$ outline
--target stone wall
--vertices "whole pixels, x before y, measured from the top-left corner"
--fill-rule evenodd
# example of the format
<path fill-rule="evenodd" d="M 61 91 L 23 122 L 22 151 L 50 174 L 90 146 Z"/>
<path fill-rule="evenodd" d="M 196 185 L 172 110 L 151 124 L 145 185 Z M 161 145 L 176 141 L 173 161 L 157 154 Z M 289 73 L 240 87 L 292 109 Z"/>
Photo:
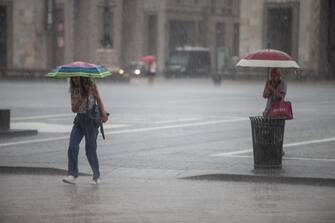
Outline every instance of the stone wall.
<path fill-rule="evenodd" d="M 249 0 L 241 0 L 240 7 L 241 12 L 240 13 L 240 56 L 246 55 L 248 53 L 262 48 L 263 23 L 263 12 L 264 0 L 253 0 L 251 5 Z"/>
<path fill-rule="evenodd" d="M 147 21 L 148 15 L 157 15 L 157 55 L 159 71 L 163 70 L 169 51 L 169 21 L 174 19 L 181 20 L 203 22 L 206 29 L 200 31 L 211 37 L 200 39 L 207 45 L 211 47 L 214 61 L 215 41 L 215 28 L 217 22 L 226 22 L 227 45 L 232 45 L 232 25 L 239 19 L 227 22 L 227 17 L 220 14 L 211 15 L 211 0 L 200 1 L 196 0 L 179 1 L 161 0 L 110 0 L 116 7 L 112 9 L 114 14 L 112 24 L 114 28 L 113 39 L 113 57 L 118 57 L 119 66 L 125 65 L 131 61 L 139 59 L 147 51 L 148 39 L 146 30 L 148 26 Z M 14 68 L 21 69 L 53 69 L 55 56 L 53 32 L 49 32 L 45 30 L 46 9 L 44 0 L 0 0 L 0 2 L 10 2 L 12 6 L 11 19 L 11 30 L 10 43 L 10 64 Z M 96 50 L 102 47 L 101 43 L 103 27 L 103 0 L 55 0 L 56 7 L 63 16 L 64 24 L 64 51 L 58 51 L 62 57 L 65 64 L 77 60 L 82 60 L 94 63 L 100 60 Z M 222 12 L 218 9 L 216 13 Z"/>
<path fill-rule="evenodd" d="M 123 15 L 122 44 L 122 48 L 120 53 L 122 56 L 122 61 L 125 65 L 131 61 L 137 60 L 143 55 L 144 51 L 144 39 L 146 34 L 145 30 L 143 0 L 123 0 Z"/>
<path fill-rule="evenodd" d="M 320 51 L 319 53 L 321 39 L 320 38 L 320 31 L 321 23 L 320 25 L 321 20 L 319 19 L 321 19 L 320 15 L 321 9 L 320 1 L 310 0 L 309 9 L 308 9 L 310 13 L 306 13 L 306 20 L 309 19 L 308 22 L 309 24 L 305 26 L 308 27 L 305 32 L 310 34 L 309 38 L 309 42 L 305 45 L 300 47 L 302 48 L 300 49 L 307 48 L 309 51 L 304 53 L 308 55 L 302 63 L 303 66 L 306 67 L 312 71 L 319 71 L 319 63 Z M 312 75 L 317 75 L 317 72 L 312 72 Z M 307 1 L 304 1 L 306 5 Z"/>
<path fill-rule="evenodd" d="M 299 2 L 298 34 L 297 39 L 298 45 L 297 49 L 298 53 L 297 59 L 299 64 L 307 74 L 312 75 L 318 75 L 319 69 L 319 49 L 320 37 L 319 33 L 320 27 L 320 0 L 253 0 L 251 5 L 249 0 L 241 0 L 240 32 L 240 56 L 246 55 L 248 53 L 262 48 L 266 45 L 263 41 L 264 15 L 264 5 L 266 2 L 285 3 Z"/>
<path fill-rule="evenodd" d="M 12 51 L 13 51 L 12 62 L 14 68 L 37 69 L 47 68 L 46 51 L 46 35 L 44 23 L 44 4 L 41 4 L 41 0 L 20 0 L 18 1 L 13 1 L 13 12 L 12 17 L 13 24 L 12 28 L 13 32 Z"/>

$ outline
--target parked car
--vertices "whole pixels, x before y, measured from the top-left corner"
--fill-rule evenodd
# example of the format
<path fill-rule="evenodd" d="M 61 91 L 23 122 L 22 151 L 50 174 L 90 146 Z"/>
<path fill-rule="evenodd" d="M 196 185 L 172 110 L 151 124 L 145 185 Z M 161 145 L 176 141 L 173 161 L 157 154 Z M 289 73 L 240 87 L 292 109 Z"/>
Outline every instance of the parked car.
<path fill-rule="evenodd" d="M 211 62 L 210 53 L 208 48 L 200 47 L 191 47 L 187 46 L 185 47 L 179 47 L 174 50 L 171 54 L 166 64 L 166 68 L 164 74 L 166 78 L 175 77 L 195 77 L 204 76 L 211 77 Z"/>

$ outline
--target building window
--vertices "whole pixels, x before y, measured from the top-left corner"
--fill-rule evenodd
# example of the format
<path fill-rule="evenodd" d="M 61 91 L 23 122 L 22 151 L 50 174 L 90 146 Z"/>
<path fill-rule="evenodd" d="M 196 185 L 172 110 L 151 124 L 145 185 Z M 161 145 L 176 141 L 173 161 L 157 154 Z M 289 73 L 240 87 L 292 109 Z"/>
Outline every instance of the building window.
<path fill-rule="evenodd" d="M 148 30 L 147 34 L 148 46 L 148 54 L 156 55 L 157 53 L 157 15 L 149 15 L 148 18 Z"/>
<path fill-rule="evenodd" d="M 114 1 L 106 0 L 104 0 L 102 6 L 102 32 L 101 45 L 105 48 L 113 48 L 113 23 L 114 19 L 112 18 L 114 17 L 113 8 L 117 5 L 115 5 Z"/>
<path fill-rule="evenodd" d="M 54 15 L 55 1 L 53 0 L 45 0 L 45 12 L 46 10 L 45 19 L 45 27 L 46 31 L 51 32 L 52 32 L 54 27 L 53 28 L 54 22 Z"/>
<path fill-rule="evenodd" d="M 7 66 L 7 17 L 8 19 L 7 7 L 5 6 L 0 5 L 0 66 Z"/>
<path fill-rule="evenodd" d="M 216 24 L 216 47 L 224 47 L 225 45 L 225 24 L 222 22 L 220 22 Z"/>
<path fill-rule="evenodd" d="M 236 1 L 230 0 L 213 0 L 212 5 L 212 11 L 216 14 L 226 15 L 230 16 L 234 14 L 234 13 L 237 9 L 239 4 L 239 0 L 234 0 Z"/>
<path fill-rule="evenodd" d="M 227 64 L 226 62 L 227 54 L 227 50 L 225 46 L 225 23 L 221 22 L 218 22 L 216 25 L 216 56 L 215 54 L 216 60 L 216 68 L 218 72 L 223 72 L 223 71 Z"/>
<path fill-rule="evenodd" d="M 224 3 L 227 8 L 231 8 L 232 6 L 232 0 L 225 0 L 225 3 Z"/>
<path fill-rule="evenodd" d="M 266 3 L 264 9 L 264 22 L 263 43 L 263 47 L 268 47 L 276 49 L 281 50 L 289 54 L 295 58 L 297 58 L 298 52 L 298 32 L 299 22 L 298 24 L 299 16 L 299 2 L 289 2 L 287 3 Z"/>

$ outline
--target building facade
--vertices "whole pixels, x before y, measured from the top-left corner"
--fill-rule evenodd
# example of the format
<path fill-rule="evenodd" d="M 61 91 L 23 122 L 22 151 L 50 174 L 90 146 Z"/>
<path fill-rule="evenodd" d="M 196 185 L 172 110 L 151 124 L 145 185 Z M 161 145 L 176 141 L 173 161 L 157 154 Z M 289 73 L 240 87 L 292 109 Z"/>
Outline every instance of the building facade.
<path fill-rule="evenodd" d="M 105 49 L 109 49 L 110 59 L 114 63 L 119 63 L 119 56 L 117 52 L 121 52 L 121 33 L 116 31 L 122 29 L 122 6 L 121 1 L 73 0 L 0 0 L 0 14 L 1 18 L 0 27 L 0 46 L 1 50 L 0 55 L 0 66 L 5 67 L 9 70 L 43 71 L 48 70 L 57 65 L 71 62 L 75 60 L 80 60 L 96 62 L 101 48 Z"/>
<path fill-rule="evenodd" d="M 302 67 L 305 74 L 318 77 L 334 77 L 335 63 L 335 3 L 331 0 L 174 0 L 0 0 L 0 69 L 24 71 L 39 71 L 44 72 L 58 65 L 78 60 L 100 63 L 106 66 L 122 67 L 146 54 L 156 54 L 159 72 L 164 70 L 165 63 L 168 59 L 171 51 L 176 47 L 185 45 L 206 47 L 210 49 L 212 64 L 212 71 L 220 73 L 225 72 L 226 68 L 233 67 L 235 61 L 231 58 L 237 58 L 257 49 L 270 47 L 282 50 L 292 55 Z"/>
<path fill-rule="evenodd" d="M 240 55 L 244 55 L 255 50 L 268 47 L 276 49 L 282 50 L 291 55 L 299 64 L 302 68 L 301 72 L 309 76 L 318 77 L 335 77 L 335 18 L 335 3 L 331 0 L 252 0 L 252 4 L 247 0 L 241 0 L 240 17 Z"/>
<path fill-rule="evenodd" d="M 162 71 L 171 51 L 176 47 L 185 45 L 206 47 L 210 49 L 213 69 L 219 72 L 226 66 L 230 65 L 229 61 L 232 56 L 238 56 L 239 50 L 239 0 L 122 0 L 0 0 L 0 67 L 9 70 L 44 71 L 53 68 L 54 66 L 78 60 L 82 60 L 109 66 L 121 67 L 147 54 L 156 55 L 158 63 L 158 70 Z"/>
<path fill-rule="evenodd" d="M 168 58 L 168 54 L 176 47 L 188 45 L 193 46 L 207 47 L 210 50 L 211 56 L 212 71 L 221 73 L 225 71 L 227 67 L 232 66 L 231 59 L 234 56 L 238 56 L 239 50 L 239 0 L 182 0 L 177 0 L 173 1 L 167 1 L 167 5 L 165 10 L 166 14 L 166 21 L 167 31 L 166 40 L 167 48 L 166 53 Z"/>

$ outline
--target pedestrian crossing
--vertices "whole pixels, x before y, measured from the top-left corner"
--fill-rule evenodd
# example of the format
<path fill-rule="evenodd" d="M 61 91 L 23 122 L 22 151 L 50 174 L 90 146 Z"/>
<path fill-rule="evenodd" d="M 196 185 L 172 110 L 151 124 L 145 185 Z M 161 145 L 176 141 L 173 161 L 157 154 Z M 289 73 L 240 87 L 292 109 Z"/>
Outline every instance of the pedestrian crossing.
<path fill-rule="evenodd" d="M 221 116 L 223 117 L 214 116 L 212 117 L 192 116 L 175 116 L 171 117 L 165 116 L 157 116 L 151 117 L 147 115 L 130 115 L 129 118 L 124 114 L 115 114 L 108 122 L 104 124 L 105 135 L 112 135 L 129 134 L 160 131 L 163 130 L 187 128 L 196 128 L 239 122 L 245 122 L 249 118 Z M 44 142 L 50 142 L 54 141 L 67 140 L 72 127 L 72 122 L 69 122 L 70 118 L 74 114 L 61 114 L 63 115 L 55 114 L 56 115 L 25 117 L 21 117 L 13 118 L 11 124 L 11 129 L 34 129 L 38 130 L 39 134 L 28 139 L 17 140 L 12 142 L 12 140 L 1 143 L 0 141 L 0 148 L 2 147 L 20 145 Z M 53 118 L 61 119 L 61 117 L 65 118 L 55 123 Z"/>
<path fill-rule="evenodd" d="M 248 120 L 247 118 L 235 117 L 221 117 L 215 116 L 211 117 L 193 116 L 176 116 L 172 117 L 155 115 L 157 116 L 141 115 L 134 115 L 132 114 L 128 116 L 124 114 L 117 114 L 112 116 L 108 122 L 104 124 L 104 130 L 112 130 L 129 128 L 133 129 L 137 127 L 141 127 L 157 129 L 171 128 L 188 127 L 206 125 L 235 122 L 244 121 Z M 75 116 L 71 113 L 67 114 L 62 114 L 46 115 L 23 117 L 15 117 L 11 119 L 11 129 L 35 129 L 42 133 L 69 133 L 72 128 L 72 120 Z"/>
<path fill-rule="evenodd" d="M 166 130 L 174 130 L 184 128 L 195 128 L 204 127 L 234 123 L 244 123 L 249 126 L 249 119 L 245 117 L 223 116 L 206 116 L 196 115 L 192 116 L 180 115 L 169 116 L 165 115 L 158 115 L 152 116 L 145 114 L 131 115 L 123 114 L 114 114 L 111 118 L 104 126 L 105 130 L 105 135 L 114 135 L 133 134 L 151 132 Z M 41 134 L 38 136 L 33 136 L 30 138 L 16 138 L 15 141 L 10 140 L 0 141 L 0 148 L 49 142 L 64 141 L 68 140 L 72 125 L 72 120 L 75 115 L 71 114 L 63 114 L 45 115 L 25 117 L 17 117 L 12 118 L 11 129 L 36 129 Z M 220 153 L 209 153 L 208 157 L 225 158 L 252 158 L 252 148 L 240 150 L 228 151 Z M 335 141 L 334 137 L 303 141 L 299 142 L 287 143 L 283 145 L 284 148 L 304 146 L 312 144 L 329 143 Z M 292 159 L 315 160 L 314 158 L 298 157 L 285 157 L 285 159 Z M 329 158 L 319 158 L 316 160 L 320 161 L 333 162 L 335 159 Z M 55 118 L 60 121 L 55 122 Z"/>
<path fill-rule="evenodd" d="M 38 132 L 43 133 L 67 133 L 71 132 L 72 126 L 72 124 L 60 124 L 41 122 L 13 122 L 11 125 L 12 129 L 17 129 L 21 130 L 28 129 L 36 129 Z M 106 130 L 111 129 L 115 129 L 127 127 L 130 125 L 122 124 L 104 124 L 104 129 Z"/>

